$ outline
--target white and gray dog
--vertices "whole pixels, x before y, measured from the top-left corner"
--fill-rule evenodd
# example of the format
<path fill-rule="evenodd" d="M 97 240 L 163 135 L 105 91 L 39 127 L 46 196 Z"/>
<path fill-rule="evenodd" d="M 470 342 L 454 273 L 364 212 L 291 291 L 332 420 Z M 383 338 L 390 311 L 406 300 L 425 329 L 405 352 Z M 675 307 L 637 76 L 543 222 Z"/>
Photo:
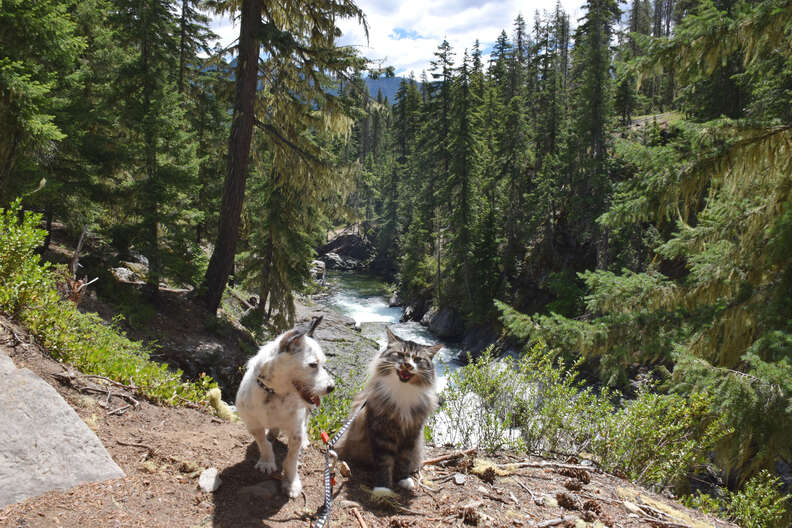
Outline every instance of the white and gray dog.
<path fill-rule="evenodd" d="M 288 441 L 288 452 L 283 464 L 282 488 L 290 498 L 298 497 L 303 489 L 297 470 L 299 454 L 308 444 L 306 424 L 311 408 L 320 404 L 320 396 L 333 392 L 334 382 L 324 367 L 326 358 L 318 343 L 312 337 L 315 329 L 323 317 L 313 318 L 308 330 L 291 329 L 260 348 L 259 352 L 246 363 L 246 370 L 236 397 L 237 412 L 257 442 L 261 456 L 255 467 L 266 474 L 275 472 L 276 465 L 271 441 L 282 431 L 286 433 Z"/>

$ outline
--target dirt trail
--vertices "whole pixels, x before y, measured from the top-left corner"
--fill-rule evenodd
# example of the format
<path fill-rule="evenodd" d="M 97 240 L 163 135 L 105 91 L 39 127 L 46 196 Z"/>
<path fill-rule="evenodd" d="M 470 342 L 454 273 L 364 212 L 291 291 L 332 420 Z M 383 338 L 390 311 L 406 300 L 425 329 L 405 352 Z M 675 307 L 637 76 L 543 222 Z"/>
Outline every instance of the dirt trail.
<path fill-rule="evenodd" d="M 51 359 L 17 326 L 12 331 L 0 329 L 0 344 L 18 366 L 29 368 L 51 384 L 93 430 L 128 477 L 79 487 L 63 492 L 52 492 L 0 510 L 0 527 L 49 527 L 58 526 L 88 528 L 111 527 L 310 527 L 322 503 L 323 453 L 313 444 L 304 455 L 300 471 L 305 489 L 304 496 L 290 501 L 278 491 L 278 481 L 263 476 L 252 467 L 259 453 L 242 424 L 223 422 L 200 409 L 159 407 L 146 402 L 119 415 L 107 412 L 118 407 L 115 400 L 105 409 L 106 394 L 87 395 L 74 388 L 81 383 L 63 384 L 65 367 Z M 734 526 L 706 517 L 664 498 L 636 487 L 625 480 L 590 469 L 568 471 L 542 461 L 503 453 L 488 458 L 500 464 L 500 469 L 472 475 L 474 455 L 458 457 L 424 468 L 422 486 L 414 492 L 401 492 L 397 507 L 373 504 L 363 487 L 372 485 L 369 473 L 355 468 L 351 479 L 338 478 L 331 527 L 361 527 L 356 512 L 367 527 L 409 527 L 460 526 L 463 522 L 483 526 L 529 526 L 710 527 Z M 196 484 L 200 469 L 218 467 L 222 484 L 214 494 L 202 492 Z M 454 452 L 443 448 L 429 448 L 428 459 Z M 285 447 L 276 443 L 279 460 L 285 455 Z M 515 462 L 529 462 L 522 467 L 503 466 Z"/>

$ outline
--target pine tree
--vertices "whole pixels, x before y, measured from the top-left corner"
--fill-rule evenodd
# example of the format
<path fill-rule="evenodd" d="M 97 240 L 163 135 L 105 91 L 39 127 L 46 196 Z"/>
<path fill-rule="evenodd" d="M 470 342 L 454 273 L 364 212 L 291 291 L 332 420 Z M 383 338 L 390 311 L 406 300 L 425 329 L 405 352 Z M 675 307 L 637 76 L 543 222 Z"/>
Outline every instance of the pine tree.
<path fill-rule="evenodd" d="M 300 152 L 305 150 L 298 144 L 301 136 L 284 132 L 276 124 L 256 114 L 256 91 L 260 77 L 258 66 L 262 45 L 272 67 L 263 73 L 268 85 L 280 87 L 279 97 L 263 101 L 265 114 L 271 116 L 279 103 L 287 113 L 289 123 L 293 116 L 304 118 L 314 104 L 332 109 L 338 106 L 337 98 L 325 91 L 328 81 L 325 72 L 329 71 L 341 76 L 351 67 L 361 68 L 362 64 L 351 49 L 335 47 L 336 18 L 356 18 L 363 23 L 363 14 L 351 0 L 343 0 L 329 4 L 322 2 L 286 2 L 276 5 L 266 4 L 260 0 L 242 0 L 241 7 L 238 65 L 236 79 L 237 87 L 229 143 L 228 169 L 224 185 L 217 239 L 205 276 L 205 301 L 211 311 L 216 310 L 233 266 L 248 167 L 254 125 L 258 126 L 274 141 Z M 295 66 L 302 71 L 283 82 L 275 66 Z M 295 123 L 289 130 L 302 132 L 301 123 Z M 234 4 L 222 6 L 220 10 L 235 11 Z"/>
<path fill-rule="evenodd" d="M 74 72 L 77 57 L 87 44 L 76 32 L 75 22 L 69 11 L 76 5 L 72 1 L 46 0 L 32 4 L 18 0 L 4 0 L 0 14 L 0 47 L 3 51 L 0 61 L 0 120 L 3 130 L 0 140 L 0 205 L 8 204 L 13 196 L 35 189 L 43 174 L 33 169 L 38 166 L 37 161 L 46 159 L 50 146 L 64 139 L 64 134 L 53 120 L 64 102 L 52 93 L 61 72 L 68 76 Z"/>

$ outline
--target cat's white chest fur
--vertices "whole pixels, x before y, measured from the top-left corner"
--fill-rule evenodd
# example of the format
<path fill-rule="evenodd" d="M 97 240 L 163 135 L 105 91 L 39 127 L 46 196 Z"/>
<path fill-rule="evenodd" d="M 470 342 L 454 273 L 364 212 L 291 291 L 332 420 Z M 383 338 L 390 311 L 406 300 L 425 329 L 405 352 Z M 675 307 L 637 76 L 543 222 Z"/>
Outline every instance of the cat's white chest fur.
<path fill-rule="evenodd" d="M 433 404 L 436 398 L 435 393 L 434 386 L 424 386 L 420 387 L 410 383 L 401 382 L 395 372 L 390 375 L 384 377 L 378 380 L 377 387 L 377 395 L 393 404 L 400 419 L 404 423 L 408 423 L 416 418 L 413 409 L 423 409 L 424 412 L 432 410 Z M 426 416 L 421 416 L 422 419 Z"/>

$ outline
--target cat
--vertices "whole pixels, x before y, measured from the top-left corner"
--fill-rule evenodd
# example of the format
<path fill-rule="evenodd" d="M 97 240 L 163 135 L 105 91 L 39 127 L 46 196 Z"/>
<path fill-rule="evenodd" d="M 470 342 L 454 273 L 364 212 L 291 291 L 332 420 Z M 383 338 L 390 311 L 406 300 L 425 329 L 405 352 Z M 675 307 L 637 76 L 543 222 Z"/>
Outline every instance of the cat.
<path fill-rule="evenodd" d="M 414 489 L 415 483 L 410 475 L 421 467 L 423 452 L 423 429 L 426 419 L 437 408 L 436 379 L 433 358 L 442 345 L 426 346 L 399 338 L 386 328 L 388 342 L 384 349 L 375 356 L 369 366 L 369 374 L 363 391 L 356 397 L 352 407 L 353 412 L 365 405 L 337 445 L 339 456 L 343 459 L 376 467 L 374 495 L 379 496 L 392 494 L 391 488 L 394 482 L 408 490 Z"/>

